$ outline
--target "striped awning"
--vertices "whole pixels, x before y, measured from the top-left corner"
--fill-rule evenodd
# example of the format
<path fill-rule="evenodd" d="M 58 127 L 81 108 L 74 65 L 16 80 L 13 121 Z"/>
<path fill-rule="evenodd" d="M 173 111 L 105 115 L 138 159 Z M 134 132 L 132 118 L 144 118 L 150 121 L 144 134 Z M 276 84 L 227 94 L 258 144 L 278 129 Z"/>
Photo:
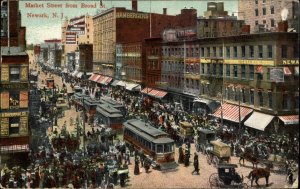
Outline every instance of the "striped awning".
<path fill-rule="evenodd" d="M 99 83 L 103 82 L 101 81 L 106 77 L 102 75 L 101 75 L 100 76 L 97 80 L 96 82 Z"/>
<path fill-rule="evenodd" d="M 104 76 L 104 77 L 100 83 L 100 84 L 107 85 L 108 85 L 108 83 L 113 79 L 110 77 Z"/>
<path fill-rule="evenodd" d="M 95 82 L 99 79 L 100 75 L 96 74 L 92 74 L 89 78 L 90 81 L 94 81 Z"/>
<path fill-rule="evenodd" d="M 167 94 L 167 92 L 161 90 L 145 87 L 147 88 L 144 88 L 141 92 L 145 94 L 147 94 L 153 97 L 161 99 L 162 98 L 166 96 Z"/>
<path fill-rule="evenodd" d="M 279 119 L 283 121 L 285 125 L 290 125 L 299 124 L 299 115 L 288 115 L 284 116 L 279 116 Z"/>
<path fill-rule="evenodd" d="M 222 118 L 222 110 L 223 112 L 223 119 L 234 122 L 239 123 L 239 106 L 238 105 L 228 104 L 230 103 L 225 103 L 217 109 L 215 113 L 212 114 L 212 116 L 220 118 Z M 243 121 L 247 115 L 248 115 L 253 111 L 252 109 L 240 106 L 240 112 L 241 118 L 240 120 Z"/>

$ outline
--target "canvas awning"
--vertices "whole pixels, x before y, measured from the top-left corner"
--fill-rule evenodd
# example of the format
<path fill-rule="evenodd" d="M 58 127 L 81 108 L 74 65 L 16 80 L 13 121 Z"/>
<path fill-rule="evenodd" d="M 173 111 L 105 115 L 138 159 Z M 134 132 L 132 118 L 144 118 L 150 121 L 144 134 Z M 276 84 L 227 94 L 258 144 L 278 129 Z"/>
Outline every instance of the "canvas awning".
<path fill-rule="evenodd" d="M 125 87 L 125 82 L 124 81 L 120 81 L 115 85 Z"/>
<path fill-rule="evenodd" d="M 106 76 L 101 75 L 100 76 L 97 80 L 96 82 L 100 84 L 105 77 Z"/>
<path fill-rule="evenodd" d="M 152 88 L 147 87 L 145 88 L 144 88 L 141 92 L 145 94 L 148 94 L 150 96 L 161 99 L 162 98 L 166 96 L 167 94 L 167 92 L 160 90 Z"/>
<path fill-rule="evenodd" d="M 279 119 L 284 122 L 285 125 L 298 125 L 299 123 L 299 115 L 287 115 L 283 116 L 279 116 Z"/>
<path fill-rule="evenodd" d="M 259 130 L 264 131 L 265 129 L 270 123 L 273 120 L 274 116 L 258 112 L 254 112 L 244 123 L 245 126 L 253 128 Z"/>
<path fill-rule="evenodd" d="M 88 80 L 96 82 L 99 78 L 101 76 L 97 74 L 92 74 L 89 78 Z"/>
<path fill-rule="evenodd" d="M 111 85 L 113 86 L 117 86 L 117 83 L 120 81 L 118 80 L 114 80 Z"/>
<path fill-rule="evenodd" d="M 141 87 L 139 84 L 133 83 L 126 83 L 126 87 L 125 85 L 126 89 L 126 90 L 133 91 L 140 91 Z"/>
<path fill-rule="evenodd" d="M 212 116 L 220 118 L 222 118 L 222 113 L 223 115 L 223 119 L 234 122 L 239 123 L 239 108 L 240 110 L 240 120 L 243 121 L 247 115 L 249 115 L 253 110 L 249 108 L 244 107 L 227 103 L 225 103 L 217 109 L 215 113 L 212 114 Z"/>

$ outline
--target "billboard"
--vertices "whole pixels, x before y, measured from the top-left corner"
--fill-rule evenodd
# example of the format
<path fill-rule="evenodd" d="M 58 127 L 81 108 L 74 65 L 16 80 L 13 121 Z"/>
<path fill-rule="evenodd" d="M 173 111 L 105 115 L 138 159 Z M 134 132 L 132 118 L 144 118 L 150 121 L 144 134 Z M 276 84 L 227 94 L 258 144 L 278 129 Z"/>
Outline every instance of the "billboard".
<path fill-rule="evenodd" d="M 284 82 L 284 73 L 283 68 L 270 68 L 270 81 L 278 83 L 279 82 Z"/>
<path fill-rule="evenodd" d="M 76 44 L 76 39 L 78 35 L 84 35 L 85 33 L 85 16 L 80 16 L 82 17 L 77 17 L 70 20 L 68 26 L 67 25 L 66 38 L 66 44 Z"/>
<path fill-rule="evenodd" d="M 163 32 L 163 40 L 166 41 L 171 42 L 183 40 L 188 40 L 195 39 L 196 37 L 196 29 L 194 28 L 183 28 L 179 29 L 165 29 Z"/>

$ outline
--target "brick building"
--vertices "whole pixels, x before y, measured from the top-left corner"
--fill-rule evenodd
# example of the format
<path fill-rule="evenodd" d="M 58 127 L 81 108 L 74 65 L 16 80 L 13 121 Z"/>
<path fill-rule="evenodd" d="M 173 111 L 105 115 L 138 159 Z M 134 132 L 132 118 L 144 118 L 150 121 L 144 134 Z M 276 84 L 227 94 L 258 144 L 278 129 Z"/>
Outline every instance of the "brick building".
<path fill-rule="evenodd" d="M 96 15 L 93 17 L 94 25 L 94 53 L 93 57 L 94 65 L 94 71 L 106 75 L 113 76 L 115 69 L 119 71 L 115 73 L 123 73 L 127 75 L 129 74 L 125 73 L 126 68 L 116 68 L 116 47 L 118 44 L 118 49 L 126 47 L 124 46 L 136 46 L 137 52 L 132 51 L 129 55 L 141 53 L 138 46 L 142 45 L 144 39 L 151 37 L 160 37 L 162 31 L 165 27 L 169 27 L 173 28 L 178 27 L 182 27 L 195 26 L 197 13 L 195 9 L 182 9 L 180 14 L 175 16 L 171 15 L 167 15 L 167 9 L 164 9 L 164 14 L 149 13 L 139 12 L 137 8 L 137 3 L 134 1 L 131 11 L 124 8 L 117 7 L 109 9 Z M 137 82 L 142 82 L 142 64 L 133 68 L 133 64 L 129 64 L 131 67 L 126 69 L 134 73 L 136 73 L 140 76 L 134 76 Z M 124 52 L 122 60 L 130 59 Z M 123 65 L 120 61 L 117 65 Z M 120 75 L 117 75 L 116 78 L 120 78 Z M 132 34 L 134 30 L 134 36 Z M 141 43 L 137 46 L 135 45 Z"/>
<path fill-rule="evenodd" d="M 239 19 L 244 20 L 247 25 L 250 25 L 251 32 L 268 31 L 275 31 L 278 26 L 278 22 L 285 20 L 287 20 L 289 24 L 289 28 L 296 30 L 294 31 L 299 31 L 299 24 L 298 26 L 299 18 L 299 0 L 284 0 L 280 1 L 276 0 L 239 0 L 239 9 L 238 13 Z"/>
<path fill-rule="evenodd" d="M 26 159 L 27 155 L 22 153 L 28 153 L 29 149 L 28 109 L 28 90 L 29 86 L 28 79 L 29 59 L 27 54 L 25 51 L 26 46 L 25 35 L 26 28 L 21 26 L 21 15 L 19 11 L 19 2 L 16 0 L 10 0 L 9 3 L 7 1 L 1 0 L 1 61 L 0 65 L 1 69 L 0 76 L 0 126 L 0 151 L 2 162 L 0 163 L 21 163 L 19 162 L 13 162 L 18 158 L 14 158 L 19 154 L 22 154 L 22 160 Z M 9 28 L 7 23 L 9 23 Z"/>
<path fill-rule="evenodd" d="M 86 74 L 93 71 L 93 45 L 91 44 L 79 44 L 79 66 L 78 71 Z"/>
<path fill-rule="evenodd" d="M 299 50 L 298 33 L 276 32 L 269 33 L 251 34 L 246 35 L 199 39 L 201 61 L 201 76 L 200 95 L 202 99 L 221 101 L 222 96 L 225 102 L 230 103 L 232 107 L 241 105 L 241 107 L 253 109 L 255 114 L 252 114 L 249 119 L 261 119 L 260 129 L 257 125 L 249 124 L 246 119 L 249 112 L 242 116 L 242 124 L 246 120 L 245 124 L 258 130 L 264 130 L 269 125 L 268 129 L 278 131 L 278 125 L 281 121 L 285 124 L 290 124 L 285 121 L 286 116 L 293 116 L 291 122 L 298 124 L 299 102 Z M 223 116 L 233 113 L 223 107 Z M 228 120 L 230 124 L 239 122 L 237 113 L 234 121 Z M 220 111 L 216 111 L 215 116 L 221 118 Z M 281 77 L 274 79 L 275 73 Z"/>

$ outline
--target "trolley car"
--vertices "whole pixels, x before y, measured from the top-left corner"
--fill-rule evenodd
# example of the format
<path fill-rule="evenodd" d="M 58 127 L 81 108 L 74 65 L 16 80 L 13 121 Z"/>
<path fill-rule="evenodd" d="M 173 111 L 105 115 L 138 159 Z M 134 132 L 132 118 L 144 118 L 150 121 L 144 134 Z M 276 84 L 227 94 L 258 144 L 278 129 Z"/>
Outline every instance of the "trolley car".
<path fill-rule="evenodd" d="M 124 129 L 124 140 L 127 144 L 131 144 L 138 150 L 143 150 L 143 152 L 151 157 L 158 164 L 162 167 L 165 163 L 175 163 L 174 160 L 175 149 L 174 146 L 174 140 L 169 138 L 167 133 L 157 129 L 148 123 L 137 119 L 132 119 L 123 123 Z"/>
<path fill-rule="evenodd" d="M 99 104 L 96 109 L 96 115 L 98 119 L 100 124 L 104 124 L 110 128 L 111 128 L 116 131 L 122 131 L 122 124 L 124 120 L 124 117 L 118 109 L 114 108 L 107 104 Z"/>
<path fill-rule="evenodd" d="M 100 102 L 102 104 L 107 104 L 114 108 L 115 108 L 121 111 L 122 115 L 125 116 L 126 114 L 126 107 L 122 104 L 116 101 L 109 97 L 101 97 Z"/>

